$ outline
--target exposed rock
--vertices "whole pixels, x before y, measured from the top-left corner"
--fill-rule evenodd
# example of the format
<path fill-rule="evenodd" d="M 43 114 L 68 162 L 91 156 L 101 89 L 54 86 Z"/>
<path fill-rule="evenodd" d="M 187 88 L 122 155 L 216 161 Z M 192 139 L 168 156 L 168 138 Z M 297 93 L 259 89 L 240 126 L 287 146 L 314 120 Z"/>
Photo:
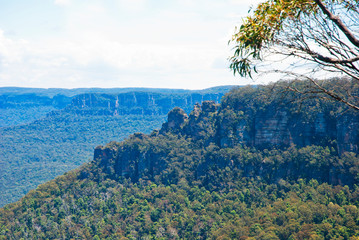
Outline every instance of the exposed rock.
<path fill-rule="evenodd" d="M 270 110 L 263 113 L 260 113 L 255 116 L 254 123 L 254 138 L 252 141 L 254 146 L 263 146 L 267 145 L 278 146 L 288 146 L 292 143 L 291 134 L 288 125 L 289 120 L 288 113 L 284 111 L 276 111 Z"/>
<path fill-rule="evenodd" d="M 202 101 L 202 105 L 201 107 L 203 112 L 216 112 L 216 111 L 218 107 L 214 101 L 204 101 L 203 103 Z"/>
<path fill-rule="evenodd" d="M 196 118 L 200 115 L 201 111 L 201 105 L 198 103 L 197 102 L 194 106 L 194 108 L 190 114 L 189 118 L 192 119 Z"/>
<path fill-rule="evenodd" d="M 242 107 L 240 111 L 233 109 L 220 109 L 218 114 L 217 141 L 219 146 L 224 147 L 229 147 L 241 144 L 261 149 L 268 148 L 284 148 L 293 145 L 300 147 L 311 145 L 330 146 L 335 148 L 340 155 L 346 151 L 350 151 L 359 152 L 359 119 L 357 113 L 341 115 L 333 115 L 328 112 L 315 112 L 309 119 L 304 117 L 304 112 L 294 113 L 287 108 L 279 108 L 273 105 L 258 111 L 253 111 Z"/>
<path fill-rule="evenodd" d="M 116 142 L 112 142 L 110 143 L 104 147 L 105 146 L 99 146 L 95 148 L 94 153 L 94 159 L 99 165 L 103 170 L 105 172 L 108 174 L 112 174 L 114 173 L 114 169 L 115 161 L 117 157 L 118 150 L 119 148 L 117 143 Z"/>
<path fill-rule="evenodd" d="M 195 140 L 204 140 L 205 145 L 209 145 L 210 143 L 215 141 L 216 128 L 215 123 L 215 119 L 217 112 L 218 105 L 211 101 L 204 101 L 201 107 L 199 104 L 195 105 L 194 109 L 189 116 L 189 120 L 183 128 L 183 133 L 188 136 Z"/>
<path fill-rule="evenodd" d="M 186 113 L 180 108 L 176 107 L 168 113 L 168 120 L 167 122 L 163 124 L 161 131 L 162 132 L 169 132 L 167 131 L 177 132 L 181 130 L 181 128 L 188 119 L 188 117 Z"/>
<path fill-rule="evenodd" d="M 144 115 L 165 115 L 172 109 L 175 107 L 180 107 L 188 114 L 192 109 L 194 104 L 209 100 L 218 102 L 224 94 L 224 92 L 212 93 L 191 93 L 189 91 L 182 94 L 172 94 L 144 92 L 131 92 L 114 95 L 108 94 L 94 94 L 96 93 L 81 94 L 74 97 L 71 104 L 65 110 L 66 112 L 70 112 L 82 115 L 105 115 L 114 116 L 127 114 Z M 207 107 L 214 108 L 211 104 Z M 211 111 L 213 110 L 209 109 L 207 110 Z"/>
<path fill-rule="evenodd" d="M 359 151 L 359 117 L 354 115 L 350 115 L 346 114 L 338 118 L 336 122 L 336 133 L 335 131 L 336 136 L 335 140 L 336 140 L 339 152 L 342 153 L 346 151 L 350 151 L 358 153 Z"/>

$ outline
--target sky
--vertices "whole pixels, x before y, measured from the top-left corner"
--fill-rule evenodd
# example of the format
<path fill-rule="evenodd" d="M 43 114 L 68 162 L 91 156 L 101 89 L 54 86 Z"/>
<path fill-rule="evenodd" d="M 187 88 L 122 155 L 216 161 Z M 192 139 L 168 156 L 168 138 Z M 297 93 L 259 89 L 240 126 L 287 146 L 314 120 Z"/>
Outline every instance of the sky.
<path fill-rule="evenodd" d="M 0 87 L 8 86 L 49 88 L 130 87 L 201 89 L 222 85 L 243 85 L 254 81 L 236 76 L 230 71 L 228 59 L 232 52 L 228 42 L 235 30 L 235 26 L 239 26 L 251 6 L 255 7 L 260 0 L 113 0 L 0 0 Z"/>

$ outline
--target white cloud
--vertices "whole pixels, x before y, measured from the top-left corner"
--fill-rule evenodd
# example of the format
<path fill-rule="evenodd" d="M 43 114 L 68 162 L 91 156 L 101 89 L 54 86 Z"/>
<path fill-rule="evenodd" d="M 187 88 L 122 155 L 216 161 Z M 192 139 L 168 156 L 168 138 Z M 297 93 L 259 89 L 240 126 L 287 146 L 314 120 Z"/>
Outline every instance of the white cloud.
<path fill-rule="evenodd" d="M 133 12 L 137 13 L 143 11 L 146 7 L 147 3 L 148 5 L 148 0 L 117 0 L 116 2 L 118 7 L 122 10 L 126 12 L 131 11 L 129 12 L 135 13 Z"/>
<path fill-rule="evenodd" d="M 11 64 L 15 62 L 21 62 L 22 60 L 24 51 L 26 51 L 28 47 L 28 42 L 24 40 L 13 40 L 4 36 L 4 31 L 0 29 L 0 56 L 1 62 L 3 65 L 7 65 Z"/>
<path fill-rule="evenodd" d="M 65 6 L 69 6 L 71 4 L 71 0 L 55 0 L 54 3 L 56 5 Z"/>
<path fill-rule="evenodd" d="M 132 86 L 188 88 L 202 88 L 217 85 L 245 83 L 235 78 L 228 69 L 226 60 L 230 53 L 227 41 L 234 28 L 233 18 L 227 15 L 236 13 L 236 9 L 226 6 L 229 0 L 223 3 L 215 1 L 188 1 L 184 3 L 180 1 L 174 1 L 177 5 L 164 1 L 163 5 L 155 6 L 153 1 L 145 0 L 130 1 L 126 0 L 89 0 L 85 2 L 66 0 L 55 0 L 56 5 L 69 6 L 64 8 L 60 26 L 61 32 L 54 36 L 50 35 L 34 40 L 16 40 L 5 36 L 0 31 L 0 86 L 16 85 L 20 86 L 45 87 L 127 87 Z M 120 11 L 131 11 L 126 14 Z M 118 3 L 114 5 L 109 3 Z"/>

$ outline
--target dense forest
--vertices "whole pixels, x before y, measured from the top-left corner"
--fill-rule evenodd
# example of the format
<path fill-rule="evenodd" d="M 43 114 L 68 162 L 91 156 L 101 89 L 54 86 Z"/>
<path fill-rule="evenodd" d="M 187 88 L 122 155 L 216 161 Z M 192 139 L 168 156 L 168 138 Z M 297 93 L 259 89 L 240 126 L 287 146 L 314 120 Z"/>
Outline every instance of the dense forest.
<path fill-rule="evenodd" d="M 137 132 L 149 133 L 154 129 L 159 129 L 168 112 L 175 106 L 180 106 L 190 112 L 194 104 L 203 100 L 214 100 L 218 102 L 231 86 L 226 86 L 200 90 L 152 89 L 106 89 L 37 89 L 15 88 L 0 88 L 0 207 L 8 203 L 18 200 L 30 190 L 51 179 L 77 167 L 91 159 L 95 146 L 113 141 L 120 141 L 132 133 Z M 122 100 L 116 102 L 116 98 Z"/>
<path fill-rule="evenodd" d="M 278 91 L 268 87 L 257 86 L 234 89 L 223 98 L 221 104 L 208 101 L 195 105 L 193 111 L 188 115 L 181 108 L 174 108 L 161 128 L 148 134 L 136 133 L 121 142 L 112 142 L 104 146 L 96 147 L 92 161 L 31 191 L 19 201 L 0 208 L 0 238 L 5 239 L 209 239 L 359 239 L 359 170 L 357 114 L 337 103 L 318 98 L 298 99 L 290 92 Z"/>
<path fill-rule="evenodd" d="M 60 116 L 49 117 L 26 125 L 11 127 L 0 129 L 1 138 L 0 143 L 0 152 L 2 161 L 0 163 L 0 189 L 1 193 L 0 198 L 0 205 L 15 201 L 32 189 L 40 184 L 52 179 L 57 176 L 77 167 L 91 159 L 95 147 L 100 144 L 104 144 L 110 141 L 114 140 L 118 141 L 122 140 L 130 134 L 139 131 L 148 133 L 153 129 L 160 127 L 165 117 L 163 116 L 147 116 L 129 115 L 113 117 L 105 116 L 79 116 L 68 114 L 63 114 Z"/>

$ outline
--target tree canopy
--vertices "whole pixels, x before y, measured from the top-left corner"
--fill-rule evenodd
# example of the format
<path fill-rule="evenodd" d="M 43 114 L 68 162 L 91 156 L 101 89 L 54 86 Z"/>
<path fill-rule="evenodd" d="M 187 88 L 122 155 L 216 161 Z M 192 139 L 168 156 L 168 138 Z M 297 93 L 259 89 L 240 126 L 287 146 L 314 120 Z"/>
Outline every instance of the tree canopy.
<path fill-rule="evenodd" d="M 252 73 L 262 70 L 279 73 L 299 79 L 311 79 L 311 85 L 306 89 L 290 88 L 301 93 L 323 93 L 333 99 L 343 102 L 354 109 L 359 110 L 358 94 L 351 91 L 353 85 L 357 85 L 359 80 L 359 0 L 267 0 L 256 7 L 244 20 L 242 24 L 236 31 L 232 38 L 232 42 L 235 43 L 234 54 L 230 59 L 231 63 L 230 68 L 241 76 L 252 78 Z M 332 77 L 343 76 L 351 80 L 340 86 L 336 85 L 335 88 L 326 88 L 316 79 L 319 73 L 327 72 Z M 260 66 L 263 62 L 283 60 L 292 61 L 294 56 L 295 61 L 286 68 L 277 69 Z"/>

